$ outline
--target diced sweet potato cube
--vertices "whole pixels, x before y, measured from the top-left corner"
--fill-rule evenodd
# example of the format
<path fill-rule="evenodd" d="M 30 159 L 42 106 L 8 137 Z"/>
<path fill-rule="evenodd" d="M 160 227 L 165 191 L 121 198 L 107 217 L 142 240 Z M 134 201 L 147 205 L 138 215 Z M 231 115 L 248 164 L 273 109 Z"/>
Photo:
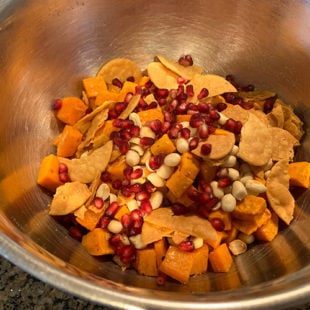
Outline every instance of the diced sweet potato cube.
<path fill-rule="evenodd" d="M 169 154 L 175 151 L 176 149 L 176 148 L 173 142 L 168 136 L 169 135 L 165 134 L 160 138 L 151 146 L 151 150 L 152 154 L 156 155 L 163 154 Z"/>
<path fill-rule="evenodd" d="M 217 239 L 215 240 L 206 240 L 204 241 L 214 249 L 218 247 L 223 241 L 223 238 L 224 240 L 227 236 L 227 233 L 224 231 L 217 231 Z"/>
<path fill-rule="evenodd" d="M 293 186 L 301 187 L 305 188 L 309 188 L 310 182 L 310 163 L 308 162 L 294 162 L 289 164 L 288 168 L 288 172 L 290 177 L 290 185 Z"/>
<path fill-rule="evenodd" d="M 159 268 L 160 271 L 174 279 L 182 283 L 188 282 L 192 268 L 194 260 L 194 258 L 191 252 L 186 252 L 181 250 L 174 246 L 170 246 L 167 251 L 164 259 L 161 264 Z"/>
<path fill-rule="evenodd" d="M 213 271 L 216 272 L 228 272 L 232 266 L 233 260 L 226 243 L 222 243 L 222 244 L 209 253 L 209 261 Z"/>
<path fill-rule="evenodd" d="M 248 235 L 249 235 L 255 232 L 255 231 L 269 220 L 271 216 L 271 213 L 267 207 L 263 213 L 259 215 L 253 216 L 253 218 L 249 220 L 245 220 L 235 219 L 233 221 L 233 225 L 240 231 Z"/>
<path fill-rule="evenodd" d="M 126 163 L 125 158 L 123 155 L 122 157 L 120 157 L 115 161 L 108 166 L 107 171 L 110 173 L 111 177 L 112 180 L 119 179 L 123 179 L 124 175 L 123 172 L 126 167 L 127 167 Z"/>
<path fill-rule="evenodd" d="M 87 106 L 82 100 L 77 97 L 65 97 L 61 99 L 62 104 L 60 108 L 56 111 L 56 117 L 64 123 L 66 124 L 73 125 L 80 119 L 84 116 L 88 107 Z"/>
<path fill-rule="evenodd" d="M 129 214 L 130 212 L 127 206 L 126 205 L 122 205 L 116 212 L 116 215 L 115 213 L 114 218 L 120 221 L 123 215 L 125 214 Z"/>
<path fill-rule="evenodd" d="M 158 274 L 157 264 L 156 253 L 154 249 L 155 248 L 144 248 L 146 249 L 141 249 L 136 251 L 136 259 L 134 265 L 134 266 L 138 273 L 143 275 L 150 276 L 157 276 Z"/>
<path fill-rule="evenodd" d="M 110 233 L 101 228 L 96 228 L 83 236 L 82 240 L 82 244 L 86 249 L 89 254 L 95 256 L 99 256 L 104 255 L 113 254 L 114 252 L 113 248 L 111 247 L 109 243 Z"/>
<path fill-rule="evenodd" d="M 258 215 L 263 214 L 266 209 L 267 205 L 265 199 L 261 197 L 252 195 L 247 195 L 241 202 L 237 203 L 236 207 L 232 213 L 235 218 L 242 220 L 251 220 L 254 216 Z"/>
<path fill-rule="evenodd" d="M 120 92 L 120 95 L 119 100 L 122 101 L 123 101 L 128 93 L 136 94 L 136 88 L 138 84 L 134 82 L 129 81 L 125 81 L 123 84 L 122 88 Z"/>
<path fill-rule="evenodd" d="M 83 85 L 87 95 L 89 98 L 93 98 L 97 96 L 102 90 L 107 90 L 107 86 L 105 80 L 100 76 L 95 76 L 97 77 L 93 77 L 87 78 L 82 80 Z"/>
<path fill-rule="evenodd" d="M 257 230 L 254 234 L 256 239 L 264 241 L 272 241 L 278 233 L 278 216 L 273 212 L 272 211 L 271 217 L 267 222 L 257 229 Z"/>
<path fill-rule="evenodd" d="M 139 79 L 138 84 L 139 86 L 143 86 L 151 79 L 147 76 L 143 76 Z"/>
<path fill-rule="evenodd" d="M 76 220 L 80 225 L 91 231 L 92 230 L 94 230 L 99 222 L 100 219 L 104 211 L 104 210 L 101 212 L 95 212 L 89 209 L 87 209 L 84 207 L 86 209 L 83 215 L 83 217 L 76 216 Z M 76 215 L 76 213 L 74 214 Z"/>
<path fill-rule="evenodd" d="M 227 231 L 227 238 L 226 236 L 225 240 L 227 244 L 236 239 L 239 232 L 237 228 L 233 225 L 232 226 L 231 230 Z"/>
<path fill-rule="evenodd" d="M 203 180 L 207 182 L 211 182 L 215 178 L 217 170 L 217 168 L 211 161 L 205 160 L 200 163 L 200 176 Z"/>
<path fill-rule="evenodd" d="M 55 192 L 56 188 L 62 184 L 62 183 L 59 178 L 59 161 L 56 155 L 52 154 L 50 154 L 43 158 L 40 165 L 37 181 L 37 183 L 52 192 Z"/>
<path fill-rule="evenodd" d="M 105 121 L 104 125 L 101 129 L 97 131 L 95 140 L 94 145 L 96 148 L 96 143 L 102 145 L 108 141 L 110 140 L 110 136 L 113 131 L 119 131 L 120 129 L 114 126 L 113 125 L 113 120 L 108 120 L 106 121 Z"/>
<path fill-rule="evenodd" d="M 189 191 L 193 190 L 194 188 L 195 187 L 191 186 L 179 197 L 175 197 L 171 191 L 167 192 L 166 197 L 171 203 L 182 203 L 184 206 L 188 207 L 192 205 L 193 204 L 193 200 L 190 199 L 188 195 Z"/>
<path fill-rule="evenodd" d="M 191 275 L 195 275 L 200 274 L 206 272 L 208 265 L 208 261 L 209 249 L 207 245 L 203 245 L 201 248 L 197 249 L 192 252 L 193 259 L 193 263 L 192 268 L 190 272 Z"/>
<path fill-rule="evenodd" d="M 154 249 L 156 253 L 156 257 L 157 267 L 159 268 L 160 265 L 166 253 L 167 249 L 167 243 L 165 238 L 162 238 L 162 239 L 155 242 L 154 243 Z"/>
<path fill-rule="evenodd" d="M 186 177 L 179 169 L 175 171 L 166 182 L 166 185 L 167 187 L 174 196 L 178 198 L 178 197 L 182 196 L 187 189 L 192 185 L 193 181 L 191 178 L 187 177 Z"/>
<path fill-rule="evenodd" d="M 181 160 L 179 166 L 180 171 L 181 171 L 184 176 L 188 177 L 193 180 L 195 179 L 200 169 L 199 161 L 190 153 L 188 152 L 186 152 L 181 155 Z"/>
<path fill-rule="evenodd" d="M 145 110 L 138 112 L 138 116 L 139 115 L 142 125 L 143 125 L 148 122 L 156 119 L 160 120 L 162 122 L 164 121 L 164 117 L 161 109 L 159 108 L 154 108 L 152 109 Z"/>
<path fill-rule="evenodd" d="M 192 115 L 188 114 L 179 114 L 177 115 L 176 116 L 176 122 L 178 123 L 185 122 L 189 122 L 191 118 Z"/>
<path fill-rule="evenodd" d="M 224 224 L 224 230 L 227 231 L 231 230 L 232 226 L 231 213 L 223 211 L 224 210 L 220 209 L 215 211 L 210 212 L 208 218 L 210 222 L 212 219 L 217 218 L 221 220 Z"/>
<path fill-rule="evenodd" d="M 101 90 L 96 97 L 95 102 L 95 106 L 97 107 L 103 104 L 104 102 L 109 101 L 118 101 L 120 97 L 120 95 L 119 93 L 113 92 L 109 90 Z"/>
<path fill-rule="evenodd" d="M 83 134 L 77 129 L 70 125 L 66 125 L 63 130 L 58 139 L 57 140 L 57 156 L 64 157 L 70 157 L 74 155 L 78 147 L 82 140 Z"/>

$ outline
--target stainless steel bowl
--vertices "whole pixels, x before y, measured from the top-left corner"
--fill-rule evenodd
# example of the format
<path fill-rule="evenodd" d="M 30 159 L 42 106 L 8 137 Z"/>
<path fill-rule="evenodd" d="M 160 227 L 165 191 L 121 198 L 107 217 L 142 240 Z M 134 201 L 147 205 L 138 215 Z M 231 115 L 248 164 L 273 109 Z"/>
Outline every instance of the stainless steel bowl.
<path fill-rule="evenodd" d="M 1 175 L 0 218 L 0 254 L 36 277 L 65 291 L 98 303 L 129 309 L 153 308 L 164 309 L 264 309 L 292 307 L 310 300 L 310 195 L 308 191 L 300 192 L 294 221 L 290 227 L 282 231 L 272 243 L 258 245 L 243 255 L 236 257 L 233 269 L 227 274 L 210 274 L 194 277 L 188 285 L 180 285 L 172 282 L 162 287 L 156 286 L 154 279 L 137 275 L 134 271 L 122 272 L 113 263 L 88 256 L 79 243 L 69 237 L 65 229 L 48 216 L 47 211 L 50 196 L 38 187 L 35 182 L 41 157 L 54 150 L 50 145 L 59 129 L 50 108 L 53 98 L 80 93 L 82 78 L 94 75 L 101 64 L 109 59 L 122 56 L 130 58 L 144 68 L 158 52 L 175 59 L 184 54 L 192 54 L 196 64 L 203 66 L 207 71 L 224 75 L 232 72 L 244 83 L 253 82 L 258 88 L 274 90 L 292 106 L 310 129 L 310 74 L 310 2 L 285 0 L 263 1 L 246 0 L 188 1 L 178 0 L 154 1 L 132 0 L 47 0 L 43 1 L 27 0 L 12 1 L 2 0 L 0 4 L 0 95 L 1 107 L 0 126 L 1 130 L 0 171 Z M 310 137 L 308 133 L 297 155 L 298 159 L 310 160 Z"/>

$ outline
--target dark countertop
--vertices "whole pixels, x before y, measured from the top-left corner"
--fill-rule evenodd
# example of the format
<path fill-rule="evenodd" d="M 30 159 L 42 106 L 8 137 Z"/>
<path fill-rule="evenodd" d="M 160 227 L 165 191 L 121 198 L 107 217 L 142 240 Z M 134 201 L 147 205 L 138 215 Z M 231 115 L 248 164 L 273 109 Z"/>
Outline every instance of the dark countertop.
<path fill-rule="evenodd" d="M 93 304 L 65 293 L 35 278 L 9 262 L 0 255 L 0 310 L 26 310 L 30 309 L 41 310 L 47 309 L 60 310 L 64 309 L 69 310 L 73 309 L 76 310 L 109 310 L 109 308 L 96 305 Z M 310 310 L 310 306 L 306 306 L 305 307 L 301 307 L 291 310 Z"/>

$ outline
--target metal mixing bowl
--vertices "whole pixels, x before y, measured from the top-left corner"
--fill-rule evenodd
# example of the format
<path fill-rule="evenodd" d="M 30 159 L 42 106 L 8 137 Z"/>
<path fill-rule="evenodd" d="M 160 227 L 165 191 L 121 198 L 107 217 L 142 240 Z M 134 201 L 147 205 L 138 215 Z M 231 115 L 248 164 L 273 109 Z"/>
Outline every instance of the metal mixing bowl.
<path fill-rule="evenodd" d="M 65 95 L 80 95 L 82 78 L 94 75 L 101 64 L 114 57 L 129 57 L 144 69 L 158 52 L 175 59 L 184 54 L 191 54 L 196 64 L 203 66 L 207 71 L 223 75 L 234 73 L 241 82 L 255 84 L 257 88 L 277 91 L 284 100 L 293 106 L 305 123 L 306 128 L 310 128 L 310 89 L 309 85 L 310 59 L 310 1 L 224 0 L 211 1 L 155 0 L 151 1 L 135 0 L 47 0 L 43 1 L 27 0 L 1 0 L 0 5 L 0 72 L 1 130 L 0 171 L 1 175 L 0 216 L 0 253 L 15 264 L 42 280 L 72 294 L 103 304 L 130 309 L 150 308 L 173 309 L 264 309 L 292 307 L 310 300 L 310 195 L 308 191 L 300 192 L 294 223 L 282 231 L 272 243 L 258 245 L 243 255 L 236 257 L 234 266 L 228 274 L 210 274 L 194 277 L 187 286 L 171 282 L 162 287 L 156 285 L 154 279 L 138 275 L 133 271 L 122 272 L 117 266 L 110 262 L 88 256 L 79 243 L 68 236 L 67 231 L 50 217 L 47 210 L 51 196 L 35 185 L 40 159 L 53 150 L 51 144 L 59 129 L 50 107 L 52 100 Z M 308 133 L 297 155 L 298 159 L 310 160 L 310 137 Z"/>

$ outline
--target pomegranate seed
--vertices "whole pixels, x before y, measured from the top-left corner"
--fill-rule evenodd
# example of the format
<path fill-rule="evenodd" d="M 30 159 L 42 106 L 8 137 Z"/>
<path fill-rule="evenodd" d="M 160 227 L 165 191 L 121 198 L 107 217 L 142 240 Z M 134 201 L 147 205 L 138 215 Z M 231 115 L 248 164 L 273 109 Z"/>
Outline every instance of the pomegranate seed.
<path fill-rule="evenodd" d="M 131 175 L 133 171 L 133 167 L 129 166 L 128 166 L 123 170 L 123 174 L 125 178 L 125 179 L 130 180 L 131 180 Z"/>
<path fill-rule="evenodd" d="M 130 145 L 128 141 L 126 141 L 122 140 L 122 141 L 118 147 L 119 147 L 119 149 L 120 153 L 124 155 L 125 154 L 129 151 L 130 147 Z"/>
<path fill-rule="evenodd" d="M 173 127 L 172 125 L 168 132 L 168 135 L 170 139 L 176 139 L 178 136 L 180 129 L 177 125 L 173 125 Z"/>
<path fill-rule="evenodd" d="M 68 173 L 68 166 L 67 165 L 63 163 L 59 163 L 59 173 Z"/>
<path fill-rule="evenodd" d="M 212 145 L 208 143 L 205 143 L 201 145 L 200 151 L 202 155 L 206 155 L 205 156 L 210 154 L 212 147 Z"/>
<path fill-rule="evenodd" d="M 203 205 L 207 203 L 211 198 L 210 194 L 206 192 L 201 192 L 203 193 L 199 193 L 198 201 L 202 204 L 203 204 Z"/>
<path fill-rule="evenodd" d="M 131 82 L 135 82 L 135 80 L 134 76 L 129 76 L 126 80 Z"/>
<path fill-rule="evenodd" d="M 139 136 L 140 132 L 140 130 L 139 126 L 133 125 L 135 126 L 133 126 L 129 129 L 130 135 L 131 133 L 131 137 L 135 137 Z"/>
<path fill-rule="evenodd" d="M 197 137 L 193 137 L 189 142 L 189 150 L 192 150 L 196 149 L 199 143 L 199 138 Z"/>
<path fill-rule="evenodd" d="M 147 110 L 157 108 L 158 105 L 156 101 L 152 101 L 149 105 L 148 103 L 147 109 L 146 107 Z"/>
<path fill-rule="evenodd" d="M 105 215 L 111 217 L 113 217 L 116 213 L 118 210 L 120 206 L 119 205 L 115 200 L 114 202 L 113 202 L 109 205 L 105 211 Z"/>
<path fill-rule="evenodd" d="M 144 186 L 145 190 L 149 193 L 152 193 L 156 191 L 157 189 L 150 181 L 146 181 L 144 184 Z"/>
<path fill-rule="evenodd" d="M 233 102 L 235 98 L 235 94 L 228 92 L 229 93 L 224 93 L 223 96 L 225 100 L 227 103 L 231 103 Z"/>
<path fill-rule="evenodd" d="M 180 203 L 175 203 L 171 205 L 171 210 L 173 211 L 174 215 L 183 215 L 189 212 L 189 208 L 188 208 L 182 204 Z"/>
<path fill-rule="evenodd" d="M 56 111 L 60 109 L 62 106 L 62 100 L 60 99 L 55 99 L 52 105 L 52 109 Z"/>
<path fill-rule="evenodd" d="M 161 131 L 162 126 L 162 122 L 158 119 L 156 119 L 152 121 L 149 124 L 149 126 L 154 133 L 157 134 Z"/>
<path fill-rule="evenodd" d="M 185 84 L 189 81 L 183 77 L 178 77 L 177 79 L 177 83 L 180 84 Z"/>
<path fill-rule="evenodd" d="M 198 102 L 197 107 L 198 111 L 201 113 L 209 113 L 209 108 L 210 108 L 208 104 L 204 102 Z"/>
<path fill-rule="evenodd" d="M 119 234 L 115 234 L 111 236 L 109 240 L 109 243 L 113 246 L 115 246 L 123 242 L 121 240 L 121 235 Z"/>
<path fill-rule="evenodd" d="M 104 171 L 104 173 L 103 171 L 100 178 L 102 182 L 107 183 L 105 182 L 110 182 L 111 180 L 111 175 L 108 171 Z"/>
<path fill-rule="evenodd" d="M 243 109 L 248 110 L 252 109 L 254 105 L 253 102 L 242 102 L 240 105 Z"/>
<path fill-rule="evenodd" d="M 201 114 L 197 113 L 195 114 L 193 114 L 190 119 L 190 126 L 193 128 L 197 128 L 203 124 L 205 122 Z"/>
<path fill-rule="evenodd" d="M 132 137 L 131 133 L 129 133 L 131 132 L 123 129 L 118 133 L 120 134 L 120 138 L 127 141 L 131 139 Z"/>
<path fill-rule="evenodd" d="M 164 121 L 169 122 L 171 123 L 175 121 L 175 118 L 173 114 L 169 112 L 165 111 L 164 112 Z"/>
<path fill-rule="evenodd" d="M 219 231 L 223 231 L 225 227 L 225 225 L 223 221 L 221 220 L 223 219 L 217 218 L 212 218 L 210 221 L 211 224 L 215 230 Z"/>
<path fill-rule="evenodd" d="M 166 278 L 167 278 L 166 274 L 162 273 L 159 273 L 156 279 L 156 281 L 157 285 L 162 286 L 166 283 Z"/>
<path fill-rule="evenodd" d="M 237 134 L 239 134 L 240 133 L 242 128 L 242 124 L 241 121 L 237 121 L 236 124 L 234 133 Z"/>
<path fill-rule="evenodd" d="M 192 66 L 193 64 L 193 60 L 191 55 L 183 55 L 185 56 L 181 56 L 178 61 L 179 64 L 186 67 L 188 66 Z"/>
<path fill-rule="evenodd" d="M 223 188 L 228 186 L 232 184 L 232 180 L 228 177 L 223 177 L 219 179 L 218 182 L 218 187 Z"/>
<path fill-rule="evenodd" d="M 130 178 L 133 179 L 137 179 L 141 177 L 142 177 L 143 173 L 143 169 L 142 168 L 138 168 L 136 169 L 131 173 Z"/>
<path fill-rule="evenodd" d="M 98 225 L 102 228 L 106 228 L 110 222 L 111 221 L 111 217 L 105 216 L 104 216 L 100 219 L 100 224 Z"/>
<path fill-rule="evenodd" d="M 118 114 L 119 114 L 125 110 L 127 106 L 128 105 L 124 102 L 117 102 L 114 107 L 114 108 L 117 113 Z"/>
<path fill-rule="evenodd" d="M 73 226 L 69 228 L 69 235 L 73 238 L 79 241 L 81 241 L 83 236 L 83 232 L 82 231 L 79 227 L 75 226 Z"/>
<path fill-rule="evenodd" d="M 149 137 L 141 137 L 140 139 L 140 143 L 141 145 L 146 147 L 149 146 L 153 145 L 155 141 L 153 138 Z"/>
<path fill-rule="evenodd" d="M 121 218 L 121 222 L 123 226 L 125 229 L 129 229 L 132 224 L 132 220 L 130 216 L 130 214 L 124 214 Z"/>
<path fill-rule="evenodd" d="M 134 221 L 142 220 L 142 214 L 141 210 L 137 209 L 136 209 L 132 211 L 131 210 L 130 216 L 133 222 Z"/>
<path fill-rule="evenodd" d="M 154 85 L 152 81 L 150 79 L 145 83 L 144 87 L 148 89 L 149 89 Z"/>
<path fill-rule="evenodd" d="M 186 114 L 187 112 L 188 107 L 188 103 L 186 102 L 181 102 L 183 103 L 179 103 L 181 104 L 177 106 L 176 111 L 177 114 Z"/>
<path fill-rule="evenodd" d="M 123 196 L 127 197 L 131 197 L 132 195 L 132 191 L 130 189 L 129 184 L 125 184 L 121 187 L 121 192 L 123 195 Z M 124 180 L 127 181 L 124 183 L 128 182 L 129 183 L 129 181 L 128 180 Z"/>
<path fill-rule="evenodd" d="M 218 111 L 220 112 L 226 109 L 227 108 L 227 104 L 222 102 L 218 103 L 216 105 L 217 112 Z"/>
<path fill-rule="evenodd" d="M 149 199 L 144 199 L 146 200 L 141 201 L 140 209 L 141 209 L 143 215 L 149 214 L 151 213 L 153 209 L 152 208 L 151 201 L 150 203 Z"/>
<path fill-rule="evenodd" d="M 198 129 L 198 134 L 199 138 L 204 139 L 208 138 L 209 134 L 208 127 L 206 124 L 202 124 Z"/>
<path fill-rule="evenodd" d="M 169 90 L 167 89 L 158 89 L 158 87 L 155 91 L 155 97 L 156 99 L 167 98 L 169 94 Z"/>
<path fill-rule="evenodd" d="M 270 113 L 272 111 L 275 101 L 277 98 L 277 96 L 275 96 L 273 97 L 267 98 L 264 103 L 263 108 L 263 112 L 266 114 Z"/>
<path fill-rule="evenodd" d="M 112 186 L 114 189 L 119 190 L 121 188 L 122 184 L 122 180 L 118 179 L 112 181 Z"/>
<path fill-rule="evenodd" d="M 156 170 L 157 169 L 162 165 L 163 161 L 163 158 L 164 157 L 156 155 L 158 156 L 151 156 L 149 160 L 149 166 L 152 170 Z"/>
<path fill-rule="evenodd" d="M 182 137 L 188 140 L 190 138 L 191 132 L 189 128 L 182 128 L 180 131 L 181 137 Z"/>
<path fill-rule="evenodd" d="M 218 112 L 215 110 L 211 110 L 209 113 L 210 118 L 213 120 L 219 120 L 220 116 Z"/>
<path fill-rule="evenodd" d="M 194 243 L 192 241 L 188 240 L 189 241 L 182 241 L 178 246 L 179 249 L 183 251 L 190 252 L 194 251 L 195 247 L 194 248 Z"/>
<path fill-rule="evenodd" d="M 177 98 L 183 94 L 185 90 L 185 89 L 184 85 L 179 85 L 177 89 L 176 95 L 176 99 Z"/>
<path fill-rule="evenodd" d="M 234 105 L 241 105 L 243 103 L 243 99 L 239 97 L 235 97 L 235 98 L 231 103 Z"/>
<path fill-rule="evenodd" d="M 227 74 L 229 75 L 225 75 L 227 76 L 225 77 L 227 81 L 234 85 L 236 88 L 239 88 L 236 82 L 235 77 L 231 74 Z"/>
<path fill-rule="evenodd" d="M 146 191 L 142 191 L 138 193 L 137 192 L 135 198 L 137 199 L 135 200 L 142 201 L 146 200 L 150 198 L 150 193 Z"/>
<path fill-rule="evenodd" d="M 209 199 L 204 205 L 204 206 L 207 210 L 211 210 L 212 208 L 216 206 L 216 205 L 219 201 L 219 199 L 215 197 L 213 197 Z"/>
<path fill-rule="evenodd" d="M 187 85 L 186 88 L 186 93 L 188 97 L 193 97 L 194 95 L 194 90 L 193 85 Z"/>
<path fill-rule="evenodd" d="M 193 201 L 198 201 L 200 196 L 200 192 L 195 188 L 191 189 L 189 192 L 188 190 L 187 196 Z"/>
<path fill-rule="evenodd" d="M 130 263 L 135 259 L 135 255 L 136 249 L 131 245 L 124 245 L 121 251 L 120 258 L 123 263 Z"/>
<path fill-rule="evenodd" d="M 143 109 L 147 108 L 148 104 L 145 102 L 143 98 L 140 98 L 138 105 L 138 107 L 142 108 Z"/>
<path fill-rule="evenodd" d="M 117 78 L 113 78 L 112 81 L 112 85 L 116 86 L 120 88 L 124 87 L 123 86 L 123 83 Z"/>
<path fill-rule="evenodd" d="M 224 129 L 225 129 L 231 132 L 234 132 L 236 128 L 236 121 L 233 119 L 229 118 L 225 123 L 224 125 Z"/>
<path fill-rule="evenodd" d="M 170 128 L 171 124 L 170 122 L 166 121 L 163 123 L 162 122 L 161 133 L 162 134 L 164 134 L 168 132 Z"/>
<path fill-rule="evenodd" d="M 197 99 L 200 99 L 198 100 L 205 98 L 209 95 L 209 92 L 207 88 L 202 88 L 200 92 L 197 97 Z"/>
<path fill-rule="evenodd" d="M 104 202 L 102 198 L 100 197 L 95 197 L 93 202 L 95 207 L 98 209 L 102 209 L 104 205 Z"/>
<path fill-rule="evenodd" d="M 212 188 L 210 184 L 207 181 L 201 180 L 199 182 L 199 187 L 202 191 L 207 193 L 212 194 Z"/>
<path fill-rule="evenodd" d="M 143 186 L 139 183 L 135 183 L 135 184 L 130 185 L 130 190 L 131 192 L 136 194 L 137 193 L 141 192 L 143 190 Z"/>
<path fill-rule="evenodd" d="M 71 180 L 68 173 L 66 172 L 63 172 L 59 173 L 59 180 L 63 183 L 70 182 Z"/>
<path fill-rule="evenodd" d="M 167 99 L 165 98 L 161 98 L 157 100 L 158 105 L 162 107 L 163 106 L 167 104 Z"/>
<path fill-rule="evenodd" d="M 189 103 L 188 107 L 187 114 L 192 115 L 198 112 L 199 112 L 198 109 L 197 105 L 193 104 L 194 103 Z"/>
<path fill-rule="evenodd" d="M 188 97 L 186 93 L 184 92 L 183 92 L 179 94 L 176 99 L 181 103 L 186 102 L 186 101 Z"/>

